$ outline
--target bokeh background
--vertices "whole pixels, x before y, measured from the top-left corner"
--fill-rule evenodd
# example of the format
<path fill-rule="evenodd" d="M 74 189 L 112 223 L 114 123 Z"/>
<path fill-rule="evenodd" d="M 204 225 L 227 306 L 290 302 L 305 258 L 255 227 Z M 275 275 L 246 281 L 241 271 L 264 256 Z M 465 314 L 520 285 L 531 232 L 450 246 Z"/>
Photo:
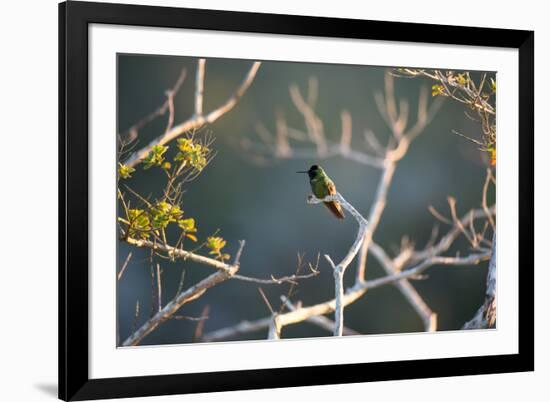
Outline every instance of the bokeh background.
<path fill-rule="evenodd" d="M 335 182 L 338 189 L 363 215 L 367 217 L 380 174 L 379 170 L 337 157 L 326 160 L 269 160 L 261 162 L 240 146 L 243 139 L 259 141 L 254 127 L 259 121 L 274 133 L 276 111 L 283 112 L 290 126 L 305 130 L 303 120 L 290 101 L 288 86 L 295 82 L 305 94 L 309 77 L 316 77 L 320 85 L 316 110 L 323 119 L 326 136 L 337 141 L 341 132 L 340 111 L 347 109 L 353 117 L 353 146 L 364 151 L 363 131 L 368 128 L 384 141 L 390 133 L 376 107 L 374 93 L 383 91 L 385 67 L 358 66 L 264 61 L 252 85 L 234 109 L 207 128 L 215 138 L 216 157 L 197 179 L 187 185 L 183 201 L 185 215 L 197 219 L 199 242 L 217 230 L 228 242 L 225 251 L 234 254 L 240 238 L 247 241 L 241 260 L 240 274 L 264 278 L 294 274 L 298 253 L 305 254 L 306 261 L 314 261 L 318 253 L 329 254 L 337 261 L 346 253 L 357 232 L 356 220 L 337 221 L 320 205 L 307 205 L 305 200 L 310 191 L 307 176 L 294 173 L 319 162 Z M 407 235 L 420 247 L 427 243 L 436 220 L 428 211 L 429 204 L 444 212 L 448 212 L 447 195 L 457 197 L 459 215 L 480 205 L 486 166 L 483 156 L 474 144 L 452 133 L 452 129 L 478 137 L 480 125 L 466 116 L 463 105 L 447 100 L 431 124 L 413 143 L 407 155 L 399 164 L 389 193 L 387 206 L 374 238 L 392 257 L 398 249 L 402 236 Z M 184 66 L 188 76 L 175 99 L 175 122 L 181 122 L 193 114 L 194 76 L 197 58 L 139 55 L 118 55 L 118 132 L 123 133 L 133 124 L 157 108 L 165 99 L 164 91 L 173 86 Z M 455 330 L 472 317 L 483 301 L 487 263 L 469 267 L 435 266 L 429 269 L 427 279 L 412 282 L 431 309 L 438 314 L 438 330 Z M 372 290 L 345 310 L 345 325 L 364 334 L 378 334 L 423 331 L 422 321 L 395 287 L 388 286 Z M 201 298 L 182 307 L 180 315 L 199 316 L 206 304 L 210 309 L 203 331 L 208 332 L 240 322 L 269 316 L 269 312 L 259 293 L 257 284 L 230 280 L 210 290 Z M 117 288 L 118 338 L 122 341 L 151 315 L 153 305 L 148 252 L 118 243 L 118 270 L 131 250 L 134 256 Z M 251 65 L 251 60 L 207 59 L 203 111 L 207 112 L 223 103 L 239 84 Z M 186 271 L 185 288 L 213 272 L 210 268 L 186 262 L 159 261 L 163 271 L 163 305 L 175 295 L 182 270 Z M 309 305 L 333 299 L 332 269 L 321 259 L 319 276 L 301 281 L 294 299 Z M 143 345 L 191 343 L 197 322 L 185 320 L 168 320 L 144 339 Z M 160 169 L 143 170 L 139 167 L 127 184 L 143 195 L 158 194 L 164 182 Z M 433 85 L 429 80 L 397 78 L 395 82 L 396 96 L 406 98 L 410 104 L 410 118 L 414 120 L 420 87 Z M 327 332 L 307 322 L 283 328 L 283 337 L 330 336 Z M 138 148 L 163 132 L 167 119 L 160 118 L 140 131 Z M 261 286 L 274 307 L 279 308 L 279 295 L 286 294 L 289 284 Z M 369 256 L 366 272 L 367 280 L 385 275 L 375 258 Z M 265 339 L 266 331 L 235 338 L 240 340 Z M 453 255 L 458 250 L 467 250 L 466 241 L 458 240 L 448 254 Z M 354 281 L 355 260 L 346 273 L 346 287 Z M 135 324 L 136 300 L 140 305 L 140 314 Z M 494 193 L 489 193 L 489 204 L 494 203 Z"/>

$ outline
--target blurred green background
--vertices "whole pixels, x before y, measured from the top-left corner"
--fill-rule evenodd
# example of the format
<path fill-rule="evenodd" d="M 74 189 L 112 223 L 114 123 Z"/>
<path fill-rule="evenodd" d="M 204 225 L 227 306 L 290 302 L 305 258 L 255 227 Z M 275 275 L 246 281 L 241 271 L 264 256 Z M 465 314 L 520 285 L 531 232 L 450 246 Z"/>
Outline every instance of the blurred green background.
<path fill-rule="evenodd" d="M 306 261 L 314 261 L 318 253 L 330 254 L 336 262 L 346 253 L 357 232 L 357 223 L 350 216 L 342 222 L 336 220 L 321 206 L 306 205 L 305 200 L 310 191 L 306 175 L 296 175 L 295 170 L 307 170 L 311 164 L 320 163 L 335 182 L 338 189 L 363 215 L 367 217 L 381 171 L 340 158 L 324 160 L 275 160 L 259 163 L 239 146 L 243 138 L 258 142 L 255 126 L 260 121 L 274 133 L 276 111 L 283 112 L 290 126 L 305 130 L 303 120 L 292 104 L 288 90 L 289 84 L 296 83 L 305 95 L 309 77 L 317 77 L 319 84 L 319 96 L 316 109 L 323 121 L 327 137 L 338 142 L 341 130 L 340 111 L 347 109 L 353 117 L 353 147 L 364 151 L 363 131 L 371 128 L 384 143 L 390 133 L 376 107 L 374 93 L 383 91 L 385 67 L 356 66 L 264 61 L 250 88 L 234 109 L 207 128 L 215 138 L 216 157 L 197 179 L 187 185 L 183 200 L 185 215 L 197 219 L 199 242 L 218 230 L 228 243 L 225 250 L 232 254 L 237 250 L 239 238 L 247 241 L 241 260 L 240 274 L 264 278 L 294 274 L 298 253 L 304 253 Z M 425 132 L 413 142 L 407 155 L 399 164 L 389 193 L 387 206 L 374 238 L 392 257 L 398 249 L 402 236 L 408 235 L 419 249 L 428 241 L 436 219 L 428 212 L 429 204 L 448 214 L 447 195 L 457 197 L 459 215 L 480 205 L 486 163 L 474 144 L 452 133 L 453 129 L 477 138 L 480 126 L 466 116 L 463 105 L 447 100 Z M 164 91 L 173 86 L 184 66 L 188 76 L 175 99 L 175 123 L 182 122 L 193 114 L 196 58 L 138 55 L 118 55 L 118 132 L 123 133 L 133 124 L 160 106 L 165 99 Z M 438 330 L 457 330 L 472 316 L 483 301 L 487 263 L 469 267 L 435 266 L 428 270 L 428 279 L 412 282 L 431 309 L 438 314 Z M 372 290 L 345 310 L 345 325 L 364 334 L 411 332 L 424 330 L 421 320 L 395 287 L 388 286 Z M 240 322 L 266 317 L 269 312 L 258 291 L 257 284 L 230 280 L 210 290 L 201 298 L 182 307 L 179 315 L 200 316 L 205 304 L 211 309 L 203 331 L 208 332 Z M 117 289 L 119 336 L 120 342 L 150 317 L 153 305 L 148 252 L 118 243 L 118 270 L 131 250 L 134 255 Z M 204 108 L 205 113 L 225 102 L 242 80 L 252 61 L 225 59 L 207 59 L 206 68 Z M 182 270 L 186 270 L 185 288 L 213 272 L 208 267 L 180 261 L 173 263 L 158 258 L 163 270 L 163 305 L 175 295 Z M 332 269 L 321 259 L 319 276 L 301 281 L 294 299 L 308 305 L 333 299 Z M 191 342 L 197 322 L 185 320 L 168 320 L 143 340 L 145 345 Z M 140 166 L 126 183 L 142 195 L 158 194 L 164 182 L 160 169 L 143 170 Z M 429 80 L 396 78 L 396 97 L 403 97 L 410 102 L 410 120 L 414 122 L 420 87 L 433 85 Z M 331 334 L 307 322 L 283 328 L 283 337 L 327 336 Z M 163 116 L 140 131 L 138 149 L 163 132 L 167 119 Z M 279 307 L 279 295 L 286 294 L 289 284 L 261 286 L 275 308 Z M 375 258 L 369 255 L 366 272 L 368 280 L 385 275 Z M 468 251 L 466 241 L 458 240 L 447 255 L 453 255 L 458 250 Z M 353 284 L 355 260 L 346 274 L 346 286 Z M 247 335 L 238 339 L 265 339 L 266 331 Z M 135 306 L 139 299 L 140 314 L 135 324 Z M 489 204 L 494 203 L 494 194 L 490 194 Z"/>

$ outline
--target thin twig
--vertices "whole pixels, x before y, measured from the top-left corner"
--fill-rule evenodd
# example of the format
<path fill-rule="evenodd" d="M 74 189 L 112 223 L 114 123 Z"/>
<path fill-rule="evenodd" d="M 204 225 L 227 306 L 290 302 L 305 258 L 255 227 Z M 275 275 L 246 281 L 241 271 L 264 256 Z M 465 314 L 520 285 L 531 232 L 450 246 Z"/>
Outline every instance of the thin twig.
<path fill-rule="evenodd" d="M 345 292 L 341 302 L 344 307 L 354 302 L 358 299 L 368 290 L 392 284 L 405 279 L 411 279 L 416 277 L 430 267 L 436 265 L 456 265 L 460 266 L 467 265 L 473 265 L 490 257 L 490 251 L 478 254 L 473 254 L 466 257 L 445 257 L 435 256 L 414 267 L 393 275 L 388 275 L 378 279 L 357 283 Z M 308 307 L 303 307 L 294 311 L 277 316 L 280 327 L 297 323 L 305 320 L 313 316 L 323 315 L 335 311 L 337 300 L 333 299 L 326 302 Z"/>
<path fill-rule="evenodd" d="M 434 332 L 437 328 L 437 316 L 428 306 L 413 286 L 407 280 L 402 280 L 395 283 L 396 287 L 398 288 L 420 317 L 427 332 Z M 397 275 L 401 270 L 405 259 L 399 259 L 397 258 L 393 260 L 387 255 L 383 248 L 373 241 L 370 245 L 370 249 L 374 255 L 381 264 L 387 275 Z"/>
<path fill-rule="evenodd" d="M 317 152 L 321 155 L 325 155 L 327 150 L 327 145 L 324 133 L 323 124 L 322 122 L 315 113 L 311 105 L 305 101 L 297 85 L 291 85 L 289 89 L 290 96 L 297 110 L 302 114 L 312 141 L 317 147 Z"/>
<path fill-rule="evenodd" d="M 128 238 L 124 240 L 129 244 L 139 248 L 147 248 L 152 250 L 165 252 L 170 256 L 181 259 L 185 261 L 188 260 L 210 266 L 222 271 L 231 271 L 232 266 L 215 259 L 196 254 L 182 249 L 178 249 L 168 245 L 159 244 L 149 240 Z"/>
<path fill-rule="evenodd" d="M 440 213 L 431 205 L 428 208 L 428 210 L 434 217 L 440 221 L 449 225 L 453 224 L 452 220 L 450 220 L 445 217 Z"/>
<path fill-rule="evenodd" d="M 493 237 L 491 252 L 491 259 L 489 265 L 486 282 L 486 286 L 485 299 L 483 305 L 478 310 L 473 318 L 464 324 L 463 329 L 495 328 L 496 326 L 497 315 L 496 306 L 497 301 L 496 286 L 496 232 Z"/>
<path fill-rule="evenodd" d="M 120 280 L 122 277 L 128 265 L 133 253 L 130 251 L 127 256 L 117 276 L 117 280 Z"/>
<path fill-rule="evenodd" d="M 182 270 L 179 283 L 178 286 L 177 292 L 176 293 L 176 297 L 183 289 L 183 287 L 185 278 L 186 268 L 184 267 L 182 267 Z"/>
<path fill-rule="evenodd" d="M 256 321 L 243 321 L 236 325 L 229 327 L 220 329 L 203 335 L 202 340 L 204 342 L 213 342 L 236 337 L 243 334 L 260 331 L 268 328 L 272 319 L 271 317 L 267 317 Z"/>
<path fill-rule="evenodd" d="M 482 193 L 482 207 L 486 214 L 488 221 L 493 229 L 494 232 L 496 228 L 495 223 L 487 205 L 487 196 L 488 188 L 492 178 L 492 172 L 490 168 L 487 168 L 487 174 Z"/>
<path fill-rule="evenodd" d="M 155 302 L 156 300 L 158 306 L 158 299 L 156 294 L 155 293 L 155 277 L 153 261 L 154 255 L 154 251 L 155 250 L 151 249 L 149 255 L 149 266 L 150 276 L 151 284 L 150 282 L 151 290 L 151 303 L 150 316 L 152 317 L 155 313 Z"/>
<path fill-rule="evenodd" d="M 251 85 L 262 62 L 254 62 L 247 74 L 242 82 L 232 95 L 227 99 L 225 103 L 210 112 L 206 115 L 194 116 L 174 127 L 163 135 L 154 139 L 146 146 L 135 152 L 124 161 L 125 166 L 133 167 L 140 163 L 149 153 L 152 147 L 156 145 L 164 145 L 185 133 L 194 129 L 198 129 L 206 124 L 210 124 L 229 111 L 233 108 Z"/>
<path fill-rule="evenodd" d="M 135 331 L 123 342 L 123 346 L 135 346 L 139 344 L 143 338 L 149 334 L 163 322 L 167 320 L 177 312 L 181 306 L 200 297 L 209 289 L 228 279 L 238 271 L 238 266 L 230 266 L 229 270 L 220 270 L 202 280 L 181 293 L 177 296 L 149 320 L 142 325 L 139 329 Z"/>
<path fill-rule="evenodd" d="M 458 219 L 457 215 L 456 206 L 456 199 L 453 197 L 449 196 L 448 198 L 448 202 L 450 209 L 452 218 L 454 223 L 459 229 L 462 233 L 473 246 L 475 246 L 475 240 L 470 237 L 470 235 L 465 228 L 464 224 L 462 220 Z M 471 216 L 470 219 L 473 219 L 473 216 Z"/>
<path fill-rule="evenodd" d="M 303 279 L 307 279 L 318 275 L 319 273 L 318 271 L 314 271 L 309 274 L 301 275 L 293 275 L 277 278 L 273 276 L 269 279 L 264 279 L 249 277 L 241 275 L 234 275 L 233 279 L 249 282 L 257 283 L 262 284 L 275 284 L 279 285 L 285 283 L 290 283 L 295 284 L 299 280 Z"/>
<path fill-rule="evenodd" d="M 235 255 L 233 263 L 233 266 L 238 266 L 240 265 L 240 261 L 243 250 L 246 243 L 246 241 L 244 240 L 239 240 L 239 247 Z"/>
<path fill-rule="evenodd" d="M 133 332 L 135 331 L 139 320 L 140 311 L 140 307 L 139 298 L 136 302 L 135 309 L 134 318 L 131 331 Z"/>
<path fill-rule="evenodd" d="M 491 257 L 491 250 L 486 250 L 463 257 L 449 257 L 437 255 L 448 250 L 460 233 L 460 229 L 455 226 L 433 246 L 425 250 L 409 253 L 408 262 L 415 264 L 410 268 L 404 269 L 394 274 L 389 274 L 380 278 L 356 283 L 343 294 L 342 305 L 345 307 L 359 299 L 369 290 L 399 283 L 408 280 L 420 279 L 422 273 L 434 265 L 448 265 L 461 266 L 474 265 Z M 335 311 L 337 301 L 333 299 L 325 302 L 307 307 L 302 307 L 290 312 L 277 314 L 276 319 L 279 330 L 285 326 L 301 322 L 313 317 L 324 315 Z M 253 332 L 270 327 L 275 331 L 275 327 L 273 317 L 266 317 L 253 322 L 245 321 L 235 326 L 220 329 L 204 336 L 204 340 L 219 340 L 234 337 L 249 332 Z M 485 217 L 485 213 L 481 208 L 465 215 L 462 221 L 466 221 L 472 215 L 476 220 Z M 425 328 L 429 330 L 435 327 L 436 321 L 435 314 L 430 315 L 426 313 Z M 376 250 L 376 243 L 371 243 L 371 250 L 375 256 L 379 256 Z M 490 212 L 494 215 L 494 207 L 490 207 Z M 406 263 L 402 260 L 401 264 Z"/>
<path fill-rule="evenodd" d="M 267 298 L 261 287 L 258 287 L 258 290 L 264 302 L 268 308 L 272 315 L 275 314 L 274 310 L 271 304 Z"/>
<path fill-rule="evenodd" d="M 204 88 L 204 84 L 205 68 L 206 60 L 202 58 L 197 61 L 196 83 L 195 86 L 196 87 L 195 100 L 195 116 L 203 116 L 203 106 Z"/>
<path fill-rule="evenodd" d="M 203 313 L 203 315 L 196 317 L 181 315 L 174 315 L 170 317 L 170 319 L 179 320 L 195 321 L 202 322 L 208 319 L 209 318 L 208 315 L 204 315 Z"/>
<path fill-rule="evenodd" d="M 178 92 L 185 79 L 186 75 L 186 70 L 187 69 L 183 68 L 174 86 L 170 90 L 166 91 L 169 95 L 166 100 L 161 106 L 151 113 L 133 125 L 122 135 L 119 134 L 119 138 L 123 139 L 122 146 L 123 146 L 133 141 L 137 138 L 139 130 L 157 118 L 165 114 L 170 107 L 170 102 L 173 102 L 173 98 Z"/>
<path fill-rule="evenodd" d="M 158 263 L 157 262 L 156 267 L 157 289 L 158 291 L 157 297 L 158 303 L 157 302 L 159 312 L 162 308 L 162 288 L 161 273 L 160 264 Z"/>
<path fill-rule="evenodd" d="M 334 332 L 335 322 L 332 320 L 324 316 L 315 316 L 307 319 L 306 321 L 311 323 L 332 333 Z M 285 307 L 289 309 L 289 311 L 294 311 L 298 309 L 286 296 L 281 296 L 281 299 Z M 343 335 L 347 336 L 354 335 L 360 335 L 360 333 L 345 326 L 343 328 Z"/>
<path fill-rule="evenodd" d="M 210 307 L 209 305 L 205 305 L 201 313 L 201 317 L 202 319 L 198 321 L 198 322 L 193 335 L 193 342 L 199 342 L 201 339 L 203 335 L 204 328 L 205 322 L 208 317 L 210 311 Z"/>
<path fill-rule="evenodd" d="M 370 244 L 383 212 L 387 203 L 387 195 L 396 167 L 394 162 L 387 162 L 382 174 L 376 191 L 375 200 L 371 207 L 369 214 L 369 222 L 366 229 L 366 233 L 359 255 L 356 276 L 356 280 L 361 281 L 365 280 L 365 273 L 367 257 Z"/>

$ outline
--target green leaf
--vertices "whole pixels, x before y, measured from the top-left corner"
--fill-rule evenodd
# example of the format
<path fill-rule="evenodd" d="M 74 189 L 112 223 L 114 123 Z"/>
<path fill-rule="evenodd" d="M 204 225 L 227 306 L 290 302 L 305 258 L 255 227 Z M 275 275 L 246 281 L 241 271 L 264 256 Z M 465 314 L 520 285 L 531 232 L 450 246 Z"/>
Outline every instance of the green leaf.
<path fill-rule="evenodd" d="M 444 95 L 444 88 L 442 85 L 436 84 L 434 85 L 432 85 L 432 96 Z"/>
<path fill-rule="evenodd" d="M 223 254 L 221 250 L 225 247 L 226 241 L 221 237 L 215 236 L 211 236 L 207 238 L 206 247 L 212 250 L 208 253 L 211 255 L 215 255 L 219 260 L 223 261 L 230 258 L 229 254 Z"/>
<path fill-rule="evenodd" d="M 157 229 L 162 228 L 166 228 L 169 223 L 178 221 L 182 217 L 183 213 L 180 207 L 176 205 L 172 205 L 167 202 L 163 201 L 157 203 L 151 208 L 152 224 L 153 228 Z"/>
<path fill-rule="evenodd" d="M 148 215 L 145 210 L 139 209 L 128 209 L 129 234 L 130 237 L 145 239 L 149 238 L 149 233 L 151 229 L 151 223 Z"/>
<path fill-rule="evenodd" d="M 187 233 L 193 233 L 197 232 L 197 228 L 195 226 L 195 219 L 193 218 L 188 218 L 186 219 L 182 219 L 178 220 L 178 226 Z"/>
<path fill-rule="evenodd" d="M 178 152 L 173 161 L 187 163 L 199 172 L 202 171 L 207 164 L 207 156 L 210 151 L 210 149 L 202 144 L 196 143 L 191 139 L 187 138 L 181 138 L 177 140 Z"/>
<path fill-rule="evenodd" d="M 143 161 L 144 165 L 144 169 L 148 169 L 154 166 L 161 166 L 163 163 L 165 158 L 164 157 L 165 152 L 168 150 L 168 146 L 158 145 L 154 145 L 151 150 L 147 156 Z"/>
<path fill-rule="evenodd" d="M 127 166 L 119 162 L 118 164 L 119 166 L 118 170 L 119 176 L 122 180 L 123 179 L 131 178 L 131 174 L 136 171 L 135 170 L 134 168 Z"/>
<path fill-rule="evenodd" d="M 466 78 L 465 74 L 459 74 L 456 76 L 456 80 L 459 85 L 464 86 L 465 86 L 467 82 L 467 78 Z"/>

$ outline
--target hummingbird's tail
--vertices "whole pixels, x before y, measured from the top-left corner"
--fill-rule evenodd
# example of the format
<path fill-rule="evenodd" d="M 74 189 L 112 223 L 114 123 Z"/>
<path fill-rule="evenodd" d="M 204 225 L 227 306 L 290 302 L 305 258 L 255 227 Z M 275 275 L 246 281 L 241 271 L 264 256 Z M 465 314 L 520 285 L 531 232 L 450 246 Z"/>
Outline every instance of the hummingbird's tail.
<path fill-rule="evenodd" d="M 345 216 L 343 212 L 343 209 L 339 203 L 335 201 L 332 201 L 328 202 L 324 202 L 325 206 L 331 211 L 331 213 L 339 219 L 344 219 Z"/>

